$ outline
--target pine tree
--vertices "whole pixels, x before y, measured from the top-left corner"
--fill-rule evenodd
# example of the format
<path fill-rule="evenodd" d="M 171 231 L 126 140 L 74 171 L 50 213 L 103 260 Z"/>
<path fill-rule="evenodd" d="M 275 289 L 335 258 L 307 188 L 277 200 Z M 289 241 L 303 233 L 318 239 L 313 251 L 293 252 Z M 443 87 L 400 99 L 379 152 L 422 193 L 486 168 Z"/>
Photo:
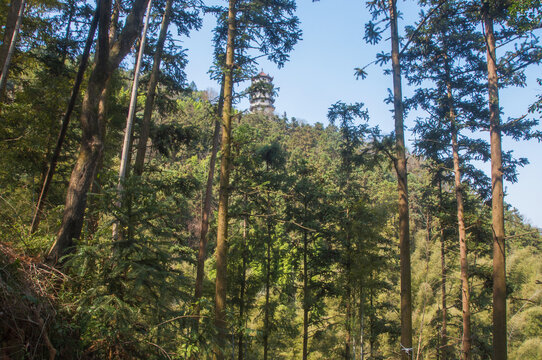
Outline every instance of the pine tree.
<path fill-rule="evenodd" d="M 383 15 L 386 20 L 386 26 L 391 30 L 391 56 L 384 56 L 386 62 L 391 58 L 392 65 L 394 114 L 395 132 L 395 155 L 393 161 L 397 176 L 398 186 L 399 237 L 400 257 L 401 289 L 401 336 L 400 351 L 402 359 L 411 359 L 413 354 L 412 343 L 412 307 L 411 284 L 410 245 L 409 215 L 406 148 L 404 137 L 404 108 L 402 95 L 401 72 L 401 60 L 399 50 L 399 42 L 397 0 L 389 0 L 387 4 L 377 1 L 368 1 L 367 4 L 374 20 L 365 25 L 365 41 L 375 44 L 381 40 L 381 33 L 386 29 L 381 29 L 372 22 Z M 362 69 L 357 70 L 358 76 L 366 76 Z"/>

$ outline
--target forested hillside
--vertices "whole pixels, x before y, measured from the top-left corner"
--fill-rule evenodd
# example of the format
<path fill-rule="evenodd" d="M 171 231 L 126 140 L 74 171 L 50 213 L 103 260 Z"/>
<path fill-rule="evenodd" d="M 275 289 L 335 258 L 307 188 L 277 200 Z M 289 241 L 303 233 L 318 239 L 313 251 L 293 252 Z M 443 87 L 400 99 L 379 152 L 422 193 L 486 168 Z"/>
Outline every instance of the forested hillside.
<path fill-rule="evenodd" d="M 254 82 L 260 56 L 282 67 L 303 37 L 294 0 L 230 0 L 217 7 L 195 0 L 37 1 L 15 0 L 0 2 L 3 41 L 0 50 L 0 359 L 541 359 L 542 350 L 542 232 L 504 201 L 503 181 L 516 182 L 518 169 L 529 162 L 501 148 L 501 139 L 540 141 L 540 98 L 520 118 L 505 120 L 499 107 L 499 89 L 525 85 L 525 69 L 540 64 L 542 53 L 537 35 L 541 19 L 539 1 L 419 1 L 419 20 L 400 29 L 398 7 L 407 3 L 367 1 L 372 20 L 365 25 L 367 48 L 383 41 L 390 50 L 377 55 L 375 64 L 353 69 L 360 82 L 380 65 L 390 77 L 389 109 L 395 132 L 383 133 L 362 102 L 329 104 L 328 125 L 239 107 L 241 97 L 257 94 L 277 95 L 271 83 Z M 216 16 L 214 44 L 214 64 L 209 75 L 218 82 L 220 93 L 198 90 L 185 70 L 187 58 L 179 38 L 201 28 L 203 14 Z M 411 143 L 405 142 L 405 116 L 416 116 Z M 478 166 L 485 161 L 492 166 L 489 176 Z M 405 97 L 403 87 L 415 89 Z"/>

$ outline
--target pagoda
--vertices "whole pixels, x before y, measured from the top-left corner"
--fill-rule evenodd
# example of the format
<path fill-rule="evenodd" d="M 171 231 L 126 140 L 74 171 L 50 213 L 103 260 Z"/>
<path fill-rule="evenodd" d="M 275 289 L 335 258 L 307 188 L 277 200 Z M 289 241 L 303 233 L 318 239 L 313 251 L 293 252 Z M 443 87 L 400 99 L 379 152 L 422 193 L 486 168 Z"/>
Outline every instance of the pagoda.
<path fill-rule="evenodd" d="M 257 75 L 252 77 L 252 81 L 250 97 L 250 111 L 253 113 L 263 113 L 269 115 L 273 115 L 275 108 L 273 104 L 274 103 L 273 92 L 273 78 L 267 74 L 262 71 Z"/>

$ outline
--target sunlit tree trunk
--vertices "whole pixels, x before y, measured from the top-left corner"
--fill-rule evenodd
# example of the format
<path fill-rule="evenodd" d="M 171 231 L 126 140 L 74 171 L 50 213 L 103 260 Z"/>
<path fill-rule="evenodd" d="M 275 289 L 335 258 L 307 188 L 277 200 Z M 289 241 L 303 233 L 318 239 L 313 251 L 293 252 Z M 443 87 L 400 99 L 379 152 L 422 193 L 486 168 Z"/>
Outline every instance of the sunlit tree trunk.
<path fill-rule="evenodd" d="M 464 219 L 464 210 L 463 187 L 461 180 L 461 174 L 459 154 L 458 133 L 458 128 L 453 100 L 449 60 L 446 54 L 444 55 L 445 61 L 446 83 L 447 88 L 448 116 L 451 127 L 452 152 L 454 173 L 454 181 L 457 209 L 457 219 L 460 249 L 460 269 L 462 301 L 462 349 L 461 358 L 464 360 L 469 360 L 471 351 L 470 302 L 470 295 L 468 277 L 468 263 L 466 239 L 466 231 Z"/>
<path fill-rule="evenodd" d="M 390 22 L 391 33 L 392 53 L 393 87 L 396 146 L 396 153 L 395 166 L 398 182 L 398 191 L 399 199 L 398 203 L 399 213 L 399 236 L 400 258 L 401 292 L 401 338 L 400 349 L 402 359 L 412 359 L 412 311 L 411 288 L 410 246 L 409 233 L 409 218 L 406 153 L 404 135 L 403 107 L 402 96 L 401 74 L 399 52 L 399 41 L 397 19 L 396 0 L 389 0 Z"/>
<path fill-rule="evenodd" d="M 167 0 L 161 24 L 160 32 L 156 46 L 156 50 L 153 59 L 153 67 L 151 73 L 147 90 L 144 112 L 139 136 L 138 145 L 134 166 L 134 174 L 140 177 L 143 172 L 148 139 L 149 137 L 151 120 L 158 81 L 160 73 L 160 68 L 164 47 L 169 25 L 173 0 Z"/>
<path fill-rule="evenodd" d="M 140 44 L 137 57 L 132 85 L 131 95 L 125 129 L 124 134 L 124 138 L 120 162 L 119 174 L 117 187 L 118 197 L 117 207 L 121 208 L 124 198 L 124 182 L 128 171 L 132 140 L 132 133 L 133 121 L 135 114 L 137 102 L 137 94 L 141 64 L 145 47 L 146 37 L 152 4 L 152 0 L 148 0 L 144 27 L 140 39 Z M 120 229 L 119 230 L 120 223 L 116 222 L 113 225 L 113 239 L 117 239 L 119 237 Z"/>
<path fill-rule="evenodd" d="M 492 219 L 493 241 L 493 360 L 507 360 L 506 307 L 506 285 L 504 207 L 503 178 L 499 99 L 495 40 L 493 26 L 493 19 L 489 13 L 488 4 L 487 3 L 483 15 L 486 38 L 489 101 L 490 119 L 491 182 L 492 186 Z"/>
<path fill-rule="evenodd" d="M 198 302 L 202 298 L 203 288 L 204 271 L 205 261 L 207 256 L 206 252 L 208 237 L 207 238 L 211 211 L 211 207 L 213 188 L 213 184 L 216 160 L 218 149 L 220 142 L 221 122 L 217 119 L 215 122 L 212 147 L 210 158 L 208 175 L 202 210 L 200 235 L 198 256 L 197 259 L 196 278 L 194 300 L 196 304 L 195 311 L 195 315 L 199 317 L 200 309 Z M 224 88 L 222 83 L 218 106 L 217 114 L 222 114 L 224 102 Z"/>
<path fill-rule="evenodd" d="M 215 323 L 219 331 L 217 348 L 215 346 L 214 355 L 215 360 L 224 360 L 224 355 L 223 350 L 226 343 L 226 321 L 225 317 L 226 303 L 227 275 L 227 251 L 228 229 L 228 210 L 229 188 L 231 145 L 232 106 L 233 82 L 234 56 L 234 43 L 236 27 L 235 19 L 236 15 L 236 0 L 229 0 L 228 21 L 228 34 L 226 50 L 226 59 L 224 72 L 224 104 L 222 116 L 222 132 L 220 180 L 217 227 L 216 268 Z"/>

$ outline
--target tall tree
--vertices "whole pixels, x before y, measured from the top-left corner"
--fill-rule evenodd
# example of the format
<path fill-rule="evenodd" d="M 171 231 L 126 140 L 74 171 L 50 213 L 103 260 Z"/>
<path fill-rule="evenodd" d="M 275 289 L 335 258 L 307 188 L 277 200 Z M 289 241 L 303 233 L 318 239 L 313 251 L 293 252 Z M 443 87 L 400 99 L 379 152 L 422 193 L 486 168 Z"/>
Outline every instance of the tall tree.
<path fill-rule="evenodd" d="M 232 105 L 234 83 L 247 74 L 253 69 L 256 59 L 250 57 L 250 51 L 255 48 L 281 67 L 288 59 L 288 55 L 302 34 L 298 28 L 298 18 L 293 15 L 296 3 L 290 0 L 280 1 L 246 0 L 230 0 L 226 17 L 223 9 L 214 9 L 220 19 L 215 36 L 215 56 L 217 60 L 216 66 L 222 67 L 223 77 L 224 104 L 222 114 L 222 133 L 220 176 L 217 229 L 216 268 L 215 321 L 219 331 L 219 339 L 214 357 L 220 360 L 224 357 L 223 351 L 225 342 L 225 326 L 226 292 L 228 221 L 229 178 L 231 163 L 231 130 L 233 110 Z M 242 70 L 237 72 L 237 67 Z"/>
<path fill-rule="evenodd" d="M 81 112 L 82 139 L 78 158 L 70 179 L 62 223 L 56 239 L 47 256 L 50 262 L 56 262 L 72 248 L 74 240 L 79 238 L 82 229 L 88 191 L 95 176 L 95 171 L 103 149 L 103 129 L 104 115 L 103 98 L 108 80 L 130 50 L 139 33 L 146 6 L 148 0 L 135 0 L 123 28 L 116 41 L 110 44 L 109 35 L 109 28 L 111 17 L 111 0 L 101 0 L 100 9 L 98 44 L 96 62 L 90 76 Z"/>
<path fill-rule="evenodd" d="M 506 310 L 506 281 L 505 252 L 504 203 L 501 138 L 499 97 L 496 55 L 496 45 L 493 24 L 493 17 L 490 12 L 489 2 L 484 2 L 485 8 L 483 14 L 484 27 L 486 35 L 489 104 L 490 116 L 491 170 L 492 208 L 493 248 L 493 359 L 498 360 L 507 360 Z"/>
<path fill-rule="evenodd" d="M 401 303 L 400 307 L 401 325 L 401 334 L 400 351 L 402 359 L 411 359 L 413 354 L 412 343 L 412 307 L 411 284 L 410 245 L 409 215 L 406 149 L 404 135 L 404 108 L 402 95 L 401 72 L 401 62 L 399 48 L 397 0 L 390 0 L 386 3 L 378 1 L 368 1 L 367 4 L 373 16 L 373 20 L 365 26 L 365 40 L 374 44 L 381 40 L 381 33 L 386 29 L 381 29 L 372 22 L 381 16 L 385 16 L 386 21 L 386 27 L 389 27 L 391 34 L 391 54 L 393 86 L 394 119 L 395 127 L 395 153 L 393 161 L 396 172 L 398 184 L 399 239 L 400 257 L 401 291 Z M 359 76 L 365 76 L 364 71 L 358 68 L 357 72 Z M 386 62 L 390 56 L 384 56 Z"/>
<path fill-rule="evenodd" d="M 228 208 L 230 164 L 231 138 L 233 83 L 234 60 L 236 24 L 237 0 L 229 0 L 228 16 L 227 21 L 228 25 L 223 89 L 224 93 L 224 102 L 222 114 L 222 131 L 221 154 L 220 177 L 217 228 L 216 269 L 215 321 L 215 324 L 219 330 L 219 338 L 218 345 L 214 352 L 214 356 L 215 360 L 223 360 L 224 356 L 223 349 L 225 348 L 226 328 L 226 321 L 225 317 L 226 313 L 227 249 L 228 227 Z"/>
<path fill-rule="evenodd" d="M 464 209 L 464 198 L 465 186 L 461 177 L 469 159 L 488 159 L 485 143 L 461 135 L 466 122 L 472 122 L 484 116 L 482 95 L 484 91 L 482 63 L 477 51 L 481 43 L 481 37 L 475 31 L 475 27 L 471 16 L 463 11 L 458 2 L 447 2 L 443 4 L 437 1 L 428 3 L 432 7 L 427 16 L 422 11 L 420 23 L 417 28 L 407 30 L 410 36 L 411 46 L 405 53 L 407 77 L 412 84 L 420 84 L 424 81 L 432 81 L 431 87 L 419 88 L 411 100 L 411 105 L 418 106 L 427 111 L 431 119 L 426 121 L 419 118 L 414 129 L 422 137 L 415 143 L 421 154 L 433 159 L 437 163 L 449 163 L 453 164 L 454 184 L 457 209 L 456 215 L 459 239 L 462 298 L 463 329 L 462 334 L 462 359 L 469 359 L 471 352 L 471 322 L 467 243 Z M 451 159 L 447 154 L 451 148 Z"/>
<path fill-rule="evenodd" d="M 530 138 L 538 135 L 533 134 L 532 128 L 537 122 L 524 122 L 520 126 L 522 119 L 502 124 L 500 117 L 499 94 L 499 73 L 512 77 L 512 84 L 522 85 L 523 81 L 521 75 L 521 70 L 531 63 L 541 63 L 542 53 L 537 40 L 527 40 L 523 39 L 516 51 L 509 52 L 503 56 L 504 63 L 498 63 L 496 53 L 497 43 L 494 23 L 500 21 L 508 21 L 508 37 L 520 34 L 519 38 L 533 29 L 528 18 L 526 22 L 520 17 L 509 16 L 510 11 L 516 3 L 533 7 L 535 15 L 539 13 L 539 5 L 535 2 L 506 2 L 487 0 L 483 0 L 481 4 L 481 15 L 484 27 L 487 63 L 489 106 L 489 125 L 491 156 L 491 188 L 492 210 L 493 250 L 493 359 L 498 360 L 507 360 L 506 300 L 507 296 L 506 283 L 506 263 L 503 175 L 505 175 L 505 164 L 506 160 L 503 155 L 501 138 L 503 133 L 512 135 L 515 139 L 524 138 Z M 538 22 L 535 16 L 534 23 Z"/>

